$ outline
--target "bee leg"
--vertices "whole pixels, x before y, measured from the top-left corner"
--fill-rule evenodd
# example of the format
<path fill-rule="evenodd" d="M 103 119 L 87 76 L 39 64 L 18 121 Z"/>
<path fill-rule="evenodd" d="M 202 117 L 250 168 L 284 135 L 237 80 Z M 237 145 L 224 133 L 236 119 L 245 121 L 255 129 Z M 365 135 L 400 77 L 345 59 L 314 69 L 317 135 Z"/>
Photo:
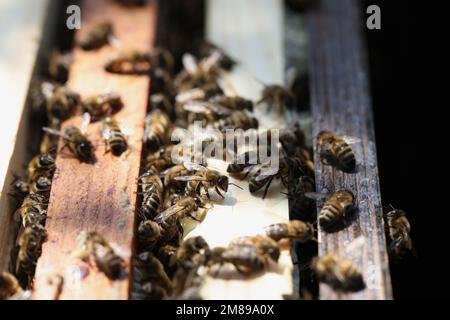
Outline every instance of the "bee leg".
<path fill-rule="evenodd" d="M 271 177 L 266 186 L 264 192 L 262 199 L 265 199 L 266 196 L 270 185 L 273 179 L 273 177 Z"/>
<path fill-rule="evenodd" d="M 221 197 L 224 199 L 225 198 L 216 185 L 215 189 L 216 191 L 219 195 Z"/>
<path fill-rule="evenodd" d="M 201 222 L 201 220 L 195 217 L 190 213 L 187 213 L 187 216 L 196 221 Z"/>

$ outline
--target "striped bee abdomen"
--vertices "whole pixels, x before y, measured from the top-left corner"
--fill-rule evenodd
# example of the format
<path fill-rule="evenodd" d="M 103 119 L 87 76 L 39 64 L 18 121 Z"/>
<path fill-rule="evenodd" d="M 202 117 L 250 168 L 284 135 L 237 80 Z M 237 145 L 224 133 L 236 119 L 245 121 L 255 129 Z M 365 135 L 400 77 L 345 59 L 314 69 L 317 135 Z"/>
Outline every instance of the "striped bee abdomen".
<path fill-rule="evenodd" d="M 350 146 L 343 140 L 341 139 L 335 142 L 332 147 L 332 150 L 334 154 L 340 163 L 342 167 L 346 170 L 352 170 L 354 169 L 356 165 L 356 161 L 354 153 Z"/>
<path fill-rule="evenodd" d="M 318 222 L 321 227 L 325 229 L 329 228 L 332 225 L 343 215 L 343 209 L 338 203 L 330 202 L 325 203 L 325 204 L 321 210 L 318 218 Z"/>

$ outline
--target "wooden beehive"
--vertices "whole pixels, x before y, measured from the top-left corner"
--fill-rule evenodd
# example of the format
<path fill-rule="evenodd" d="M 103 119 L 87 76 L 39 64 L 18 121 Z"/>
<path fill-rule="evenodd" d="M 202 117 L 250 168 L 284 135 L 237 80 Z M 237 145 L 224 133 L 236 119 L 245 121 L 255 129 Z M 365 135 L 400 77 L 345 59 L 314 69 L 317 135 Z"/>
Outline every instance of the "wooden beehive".
<path fill-rule="evenodd" d="M 121 255 L 130 266 L 133 249 L 137 181 L 142 144 L 143 121 L 151 84 L 147 77 L 107 75 L 102 68 L 102 61 L 119 46 L 148 50 L 154 46 L 160 3 L 151 0 L 147 6 L 129 9 L 107 0 L 94 1 L 81 1 L 84 23 L 104 18 L 114 20 L 119 45 L 87 53 L 75 48 L 73 63 L 68 84 L 84 96 L 88 96 L 105 87 L 118 90 L 123 97 L 126 107 L 119 115 L 120 119 L 136 129 L 136 134 L 131 140 L 132 152 L 128 157 L 116 160 L 98 150 L 96 166 L 78 163 L 75 159 L 57 158 L 57 170 L 52 187 L 47 226 L 49 237 L 37 266 L 35 298 L 48 298 L 45 281 L 46 274 L 57 273 L 65 277 L 65 287 L 60 297 L 70 299 L 128 299 L 130 277 L 113 282 L 94 271 L 81 282 L 73 278 L 71 253 L 74 249 L 76 235 L 83 230 L 97 230 L 107 235 L 114 243 Z M 325 285 L 321 286 L 320 299 L 392 299 L 377 172 L 373 125 L 367 76 L 366 53 L 362 37 L 362 22 L 357 0 L 334 1 L 324 0 L 306 13 L 305 25 L 308 40 L 311 105 L 313 136 L 322 130 L 331 130 L 359 138 L 355 148 L 360 166 L 357 174 L 347 175 L 322 165 L 315 146 L 316 183 L 318 191 L 330 192 L 337 189 L 350 188 L 355 192 L 359 209 L 357 219 L 347 228 L 331 235 L 319 229 L 319 255 L 331 252 L 344 253 L 347 245 L 361 236 L 364 244 L 353 258 L 363 272 L 367 288 L 355 294 L 338 295 Z M 282 0 L 208 0 L 205 9 L 206 36 L 238 59 L 240 65 L 223 79 L 229 90 L 256 101 L 263 83 L 284 83 L 286 67 L 286 49 L 284 41 L 285 7 Z M 32 134 L 25 101 L 31 77 L 36 71 L 35 66 L 51 41 L 49 30 L 55 25 L 54 12 L 65 12 L 54 2 L 41 0 L 33 2 L 35 6 L 33 23 L 38 33 L 33 40 L 24 40 L 22 72 L 15 71 L 20 77 L 10 92 L 12 113 L 1 127 L 5 129 L 0 166 L 0 182 L 3 186 L 0 201 L 0 270 L 6 270 L 10 262 L 10 253 L 14 243 L 13 201 L 7 195 L 13 174 L 21 171 L 20 164 L 27 160 L 26 142 Z M 213 246 L 224 245 L 235 236 L 259 233 L 265 225 L 289 220 L 288 200 L 274 188 L 266 200 L 250 196 L 247 191 L 233 190 L 222 205 L 214 205 L 203 223 L 186 236 L 201 235 Z M 219 279 L 207 279 L 203 294 L 208 299 L 280 299 L 302 287 L 295 272 L 290 251 L 288 247 L 283 252 L 278 269 L 251 280 L 227 274 Z M 300 120 L 299 114 L 276 118 L 259 111 L 258 118 L 265 128 L 282 126 L 291 120 Z M 100 144 L 98 129 L 94 124 L 89 131 Z M 15 1 L 17 11 L 27 5 L 23 1 Z M 77 123 L 79 117 L 68 120 Z M 224 163 L 215 163 L 219 168 Z"/>

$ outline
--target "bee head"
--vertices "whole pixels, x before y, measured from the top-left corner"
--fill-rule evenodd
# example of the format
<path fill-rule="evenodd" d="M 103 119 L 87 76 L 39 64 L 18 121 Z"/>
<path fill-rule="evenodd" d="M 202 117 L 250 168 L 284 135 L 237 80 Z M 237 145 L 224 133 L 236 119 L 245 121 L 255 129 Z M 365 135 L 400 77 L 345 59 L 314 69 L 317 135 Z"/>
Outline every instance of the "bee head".
<path fill-rule="evenodd" d="M 218 187 L 226 192 L 227 192 L 229 183 L 228 177 L 223 175 L 219 177 L 217 183 L 218 183 Z"/>
<path fill-rule="evenodd" d="M 277 247 L 269 247 L 267 251 L 269 255 L 273 261 L 278 262 L 278 261 L 280 254 L 280 249 Z"/>
<path fill-rule="evenodd" d="M 79 144 L 79 149 L 81 156 L 82 154 L 83 159 L 90 159 L 92 155 L 92 151 L 93 147 L 90 141 L 84 141 Z"/>
<path fill-rule="evenodd" d="M 253 102 L 250 100 L 245 100 L 243 104 L 244 105 L 244 109 L 249 110 L 247 111 L 253 112 Z"/>
<path fill-rule="evenodd" d="M 329 131 L 321 131 L 318 135 L 318 137 L 319 143 L 323 144 L 332 142 L 334 139 L 335 135 L 333 132 Z"/>
<path fill-rule="evenodd" d="M 42 153 L 39 159 L 39 162 L 41 166 L 46 166 L 53 165 L 55 161 L 53 157 L 49 154 L 48 153 L 44 153 L 43 155 Z"/>
<path fill-rule="evenodd" d="M 251 127 L 254 128 L 258 128 L 259 123 L 257 119 L 252 117 L 251 120 Z"/>

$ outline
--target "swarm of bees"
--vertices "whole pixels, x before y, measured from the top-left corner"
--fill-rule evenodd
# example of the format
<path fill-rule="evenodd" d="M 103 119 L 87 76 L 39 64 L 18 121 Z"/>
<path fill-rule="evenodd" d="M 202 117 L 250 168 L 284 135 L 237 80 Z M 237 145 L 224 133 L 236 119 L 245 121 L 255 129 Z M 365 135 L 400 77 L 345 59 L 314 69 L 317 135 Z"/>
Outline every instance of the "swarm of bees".
<path fill-rule="evenodd" d="M 131 50 L 117 52 L 106 61 L 103 67 L 106 72 L 122 75 L 149 75 L 152 80 L 152 93 L 149 98 L 149 108 L 144 124 L 142 170 L 138 180 L 139 190 L 136 231 L 136 251 L 131 272 L 132 276 L 131 299 L 202 299 L 201 290 L 206 275 L 217 276 L 226 263 L 244 276 L 269 272 L 279 261 L 283 241 L 291 241 L 300 245 L 316 241 L 316 225 L 327 233 L 341 223 L 346 223 L 348 217 L 356 208 L 355 196 L 351 190 L 340 190 L 327 194 L 315 193 L 315 174 L 311 149 L 307 146 L 303 130 L 297 122 L 279 130 L 279 155 L 277 170 L 271 170 L 273 163 L 259 161 L 259 151 L 264 139 L 270 140 L 271 130 L 258 132 L 257 148 L 237 155 L 244 163 L 229 163 L 226 174 L 207 167 L 205 158 L 200 165 L 188 162 L 174 163 L 173 154 L 182 152 L 170 138 L 177 127 L 187 128 L 198 120 L 210 128 L 218 129 L 220 136 L 211 139 L 225 141 L 227 129 L 258 129 L 259 123 L 253 112 L 260 104 L 280 114 L 296 108 L 298 98 L 291 85 L 265 84 L 259 101 L 255 103 L 243 97 L 225 95 L 219 81 L 222 74 L 232 69 L 238 62 L 218 46 L 206 41 L 200 48 L 198 58 L 189 53 L 183 54 L 181 71 L 175 74 L 174 58 L 168 50 L 158 47 L 150 52 Z M 64 84 L 68 79 L 71 55 L 54 51 L 50 58 L 48 72 L 51 79 L 37 83 L 31 90 L 31 110 L 46 112 L 46 123 L 39 153 L 28 163 L 26 180 L 16 176 L 11 194 L 21 202 L 14 215 L 21 228 L 17 236 L 14 274 L 0 273 L 0 299 L 15 297 L 32 286 L 35 267 L 47 236 L 45 225 L 57 153 L 67 148 L 78 160 L 88 163 L 95 162 L 95 147 L 88 134 L 88 126 L 91 121 L 101 121 L 105 152 L 119 157 L 130 148 L 126 137 L 132 133 L 113 117 L 125 106 L 117 92 L 104 92 L 84 99 Z M 183 241 L 188 223 L 201 223 L 212 203 L 224 198 L 231 183 L 227 174 L 242 180 L 247 178 L 250 194 L 266 197 L 273 182 L 278 181 L 288 189 L 290 221 L 266 226 L 262 234 L 235 238 L 225 247 L 211 248 L 203 237 L 192 237 Z M 122 277 L 126 268 L 125 263 L 102 234 L 95 232 L 81 232 L 77 240 L 78 246 L 75 257 L 104 273 L 111 281 Z M 357 291 L 365 287 L 361 271 L 352 260 L 331 253 L 308 261 L 318 280 L 339 291 Z M 354 173 L 357 168 L 357 161 L 350 142 L 332 131 L 321 131 L 317 138 L 321 161 L 346 173 Z M 411 228 L 403 210 L 393 208 L 385 216 L 391 254 L 400 257 L 413 249 L 410 233 Z M 84 50 L 97 50 L 110 43 L 114 32 L 112 22 L 100 21 L 91 25 L 80 36 L 77 43 Z M 82 114 L 81 126 L 71 125 L 62 128 L 61 124 L 72 116 Z M 124 5 L 144 5 L 146 1 L 116 1 Z M 315 202 L 320 198 L 326 198 L 317 215 Z M 58 149 L 58 138 L 62 139 L 62 148 Z M 211 193 L 215 193 L 220 199 L 215 201 Z M 249 161 L 256 155 L 256 163 Z M 269 156 L 273 151 L 270 147 L 267 151 Z"/>

